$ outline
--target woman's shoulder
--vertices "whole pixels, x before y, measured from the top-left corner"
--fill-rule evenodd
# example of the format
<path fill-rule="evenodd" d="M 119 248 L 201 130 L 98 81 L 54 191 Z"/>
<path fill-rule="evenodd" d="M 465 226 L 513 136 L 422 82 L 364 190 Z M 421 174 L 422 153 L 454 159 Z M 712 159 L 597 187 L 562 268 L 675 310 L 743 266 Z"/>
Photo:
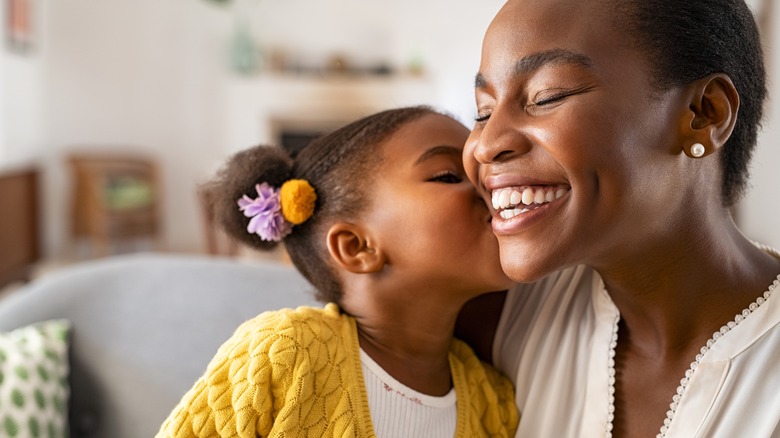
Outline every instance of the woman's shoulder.
<path fill-rule="evenodd" d="M 534 283 L 518 284 L 508 293 L 498 322 L 492 350 L 493 363 L 499 368 L 512 374 L 516 371 L 529 343 L 538 347 L 559 341 L 552 341 L 558 336 L 576 335 L 587 331 L 585 326 L 593 322 L 597 312 L 606 315 L 611 302 L 601 288 L 602 280 L 592 268 L 580 265 L 558 271 Z"/>

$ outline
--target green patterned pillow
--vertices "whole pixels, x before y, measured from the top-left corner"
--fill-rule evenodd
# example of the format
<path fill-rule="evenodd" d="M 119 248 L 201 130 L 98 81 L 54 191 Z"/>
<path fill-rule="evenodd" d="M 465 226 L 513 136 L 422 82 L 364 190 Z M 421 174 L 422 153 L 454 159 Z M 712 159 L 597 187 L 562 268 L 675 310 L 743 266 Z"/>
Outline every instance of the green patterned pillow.
<path fill-rule="evenodd" d="M 51 320 L 15 329 L 10 332 L 0 333 L 0 437 L 25 438 L 47 437 L 45 438 L 67 437 L 67 404 L 69 391 L 68 376 L 68 339 L 70 324 L 67 320 Z"/>

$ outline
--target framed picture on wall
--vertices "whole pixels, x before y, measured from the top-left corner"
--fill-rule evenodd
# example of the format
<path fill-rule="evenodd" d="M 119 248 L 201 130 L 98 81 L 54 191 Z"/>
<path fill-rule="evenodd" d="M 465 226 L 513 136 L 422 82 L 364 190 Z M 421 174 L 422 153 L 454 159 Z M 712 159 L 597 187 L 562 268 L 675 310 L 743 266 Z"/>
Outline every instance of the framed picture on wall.
<path fill-rule="evenodd" d="M 3 0 L 5 3 L 6 13 L 5 17 L 6 21 L 5 25 L 6 31 L 7 46 L 12 52 L 25 53 L 31 50 L 34 42 L 33 27 L 33 0 Z"/>

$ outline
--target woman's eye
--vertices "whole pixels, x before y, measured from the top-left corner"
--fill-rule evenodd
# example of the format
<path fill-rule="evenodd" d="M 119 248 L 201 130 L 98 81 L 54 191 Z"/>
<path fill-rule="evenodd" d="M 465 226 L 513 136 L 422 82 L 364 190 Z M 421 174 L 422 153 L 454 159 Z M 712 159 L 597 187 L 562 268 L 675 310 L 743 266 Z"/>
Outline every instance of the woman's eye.
<path fill-rule="evenodd" d="M 482 115 L 477 115 L 474 119 L 476 123 L 481 123 L 485 122 L 490 118 L 490 114 L 486 114 Z"/>
<path fill-rule="evenodd" d="M 463 181 L 462 177 L 455 173 L 450 171 L 446 171 L 448 172 L 443 172 L 436 175 L 429 180 L 435 182 L 440 182 L 450 184 L 457 184 Z"/>
<path fill-rule="evenodd" d="M 562 100 L 571 95 L 570 91 L 556 94 L 540 99 L 533 103 L 534 106 L 542 106 L 547 105 L 558 102 Z"/>

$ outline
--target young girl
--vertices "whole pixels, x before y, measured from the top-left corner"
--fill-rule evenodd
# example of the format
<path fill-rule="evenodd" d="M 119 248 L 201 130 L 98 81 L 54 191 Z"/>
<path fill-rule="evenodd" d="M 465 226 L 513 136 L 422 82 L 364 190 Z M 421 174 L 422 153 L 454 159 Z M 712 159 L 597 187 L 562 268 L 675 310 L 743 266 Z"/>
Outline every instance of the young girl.
<path fill-rule="evenodd" d="M 512 437 L 518 421 L 511 384 L 493 369 L 479 361 L 468 345 L 453 339 L 454 323 L 462 305 L 473 297 L 510 286 L 499 265 L 497 243 L 490 225 L 490 213 L 464 174 L 461 155 L 469 131 L 459 123 L 424 106 L 383 111 L 350 124 L 311 143 L 292 160 L 281 148 L 257 147 L 235 155 L 211 185 L 218 200 L 216 208 L 227 231 L 240 240 L 263 250 L 283 241 L 293 263 L 316 288 L 324 308 L 303 307 L 264 313 L 242 325 L 217 353 L 205 373 L 183 399 L 163 425 L 158 437 L 302 437 Z"/>

